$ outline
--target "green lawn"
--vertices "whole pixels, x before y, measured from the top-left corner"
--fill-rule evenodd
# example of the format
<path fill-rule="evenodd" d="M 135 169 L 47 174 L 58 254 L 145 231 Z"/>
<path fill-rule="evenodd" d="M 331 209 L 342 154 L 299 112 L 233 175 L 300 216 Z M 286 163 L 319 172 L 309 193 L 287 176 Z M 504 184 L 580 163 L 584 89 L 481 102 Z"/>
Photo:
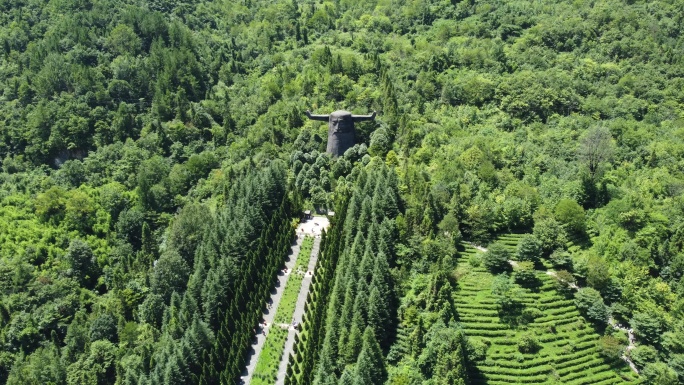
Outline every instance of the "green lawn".
<path fill-rule="evenodd" d="M 542 311 L 542 315 L 527 325 L 512 326 L 502 321 L 499 315 L 495 298 L 491 293 L 491 286 L 494 276 L 482 267 L 473 267 L 468 263 L 469 257 L 480 252 L 465 244 L 465 250 L 460 255 L 458 268 L 455 273 L 459 283 L 455 298 L 461 324 L 469 338 L 481 340 L 489 345 L 485 359 L 477 363 L 477 369 L 470 373 L 473 384 L 599 384 L 621 384 L 633 381 L 636 376 L 625 364 L 618 364 L 616 368 L 601 357 L 596 345 L 600 336 L 588 322 L 579 314 L 572 300 L 564 297 L 555 291 L 553 279 L 543 271 L 538 271 L 536 275 L 542 284 L 535 291 L 523 287 L 520 300 L 525 307 L 534 307 Z M 542 346 L 535 354 L 523 354 L 518 351 L 517 342 L 523 334 L 533 334 Z M 516 247 L 520 235 L 507 235 L 499 238 L 512 250 Z"/>
<path fill-rule="evenodd" d="M 282 356 L 288 330 L 279 328 L 278 324 L 291 324 L 292 318 L 304 275 L 308 264 L 313 244 L 313 238 L 306 236 L 303 242 L 302 246 L 295 262 L 295 267 L 289 277 L 275 315 L 273 324 L 266 339 L 264 347 L 259 357 L 252 380 L 252 384 L 274 384 L 277 372 Z"/>
<path fill-rule="evenodd" d="M 306 236 L 303 242 L 295 264 L 294 271 L 298 271 L 306 272 L 307 270 L 314 239 L 310 236 Z"/>
<path fill-rule="evenodd" d="M 282 329 L 277 326 L 272 326 L 269 331 L 266 340 L 255 369 L 251 384 L 258 385 L 270 385 L 275 384 L 277 372 L 282 356 L 286 338 L 288 333 L 287 329 Z"/>
<path fill-rule="evenodd" d="M 296 260 L 294 269 L 291 273 L 283 293 L 274 321 L 275 324 L 284 323 L 291 323 L 294 311 L 301 286 L 302 281 L 307 269 L 313 244 L 313 237 L 306 236 L 304 240 L 301 248 Z"/>

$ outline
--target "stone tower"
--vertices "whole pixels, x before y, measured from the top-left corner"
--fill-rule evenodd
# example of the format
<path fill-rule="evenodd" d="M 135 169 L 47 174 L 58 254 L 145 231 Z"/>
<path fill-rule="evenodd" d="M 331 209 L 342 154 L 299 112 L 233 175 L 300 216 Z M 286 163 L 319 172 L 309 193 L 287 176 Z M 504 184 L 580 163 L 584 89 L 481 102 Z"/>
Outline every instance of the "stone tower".
<path fill-rule="evenodd" d="M 376 115 L 376 111 L 369 115 L 352 115 L 351 112 L 340 110 L 334 112 L 329 115 L 313 115 L 307 109 L 306 114 L 309 119 L 328 122 L 327 152 L 334 157 L 342 156 L 346 150 L 350 148 L 354 145 L 355 137 L 355 131 L 354 122 L 368 120 L 373 120 Z"/>

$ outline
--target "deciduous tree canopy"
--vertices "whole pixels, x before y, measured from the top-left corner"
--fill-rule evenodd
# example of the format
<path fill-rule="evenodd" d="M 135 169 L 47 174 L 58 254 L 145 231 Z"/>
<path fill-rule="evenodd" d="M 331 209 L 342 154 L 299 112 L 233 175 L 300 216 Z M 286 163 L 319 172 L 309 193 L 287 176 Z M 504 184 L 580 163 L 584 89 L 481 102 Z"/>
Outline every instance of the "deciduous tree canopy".
<path fill-rule="evenodd" d="M 292 241 L 292 224 L 301 210 L 336 213 L 322 246 L 320 265 L 307 306 L 307 327 L 290 370 L 298 385 L 375 383 L 408 384 L 469 383 L 466 334 L 458 325 L 459 276 L 454 273 L 464 240 L 485 246 L 502 233 L 529 233 L 517 247 L 492 245 L 482 262 L 494 272 L 509 270 L 511 258 L 557 268 L 560 286 L 586 317 L 604 325 L 610 315 L 634 329 L 645 379 L 655 383 L 683 382 L 684 242 L 684 48 L 682 3 L 602 0 L 593 2 L 483 1 L 327 1 L 258 0 L 126 2 L 119 0 L 0 1 L 0 383 L 228 384 L 239 378 L 263 304 Z M 336 159 L 326 154 L 326 124 L 302 119 L 304 110 L 378 112 L 376 122 L 359 122 L 355 146 Z M 495 294 L 503 307 L 516 308 L 516 284 L 504 275 L 495 279 Z M 534 271 L 525 263 L 512 279 L 531 287 Z"/>

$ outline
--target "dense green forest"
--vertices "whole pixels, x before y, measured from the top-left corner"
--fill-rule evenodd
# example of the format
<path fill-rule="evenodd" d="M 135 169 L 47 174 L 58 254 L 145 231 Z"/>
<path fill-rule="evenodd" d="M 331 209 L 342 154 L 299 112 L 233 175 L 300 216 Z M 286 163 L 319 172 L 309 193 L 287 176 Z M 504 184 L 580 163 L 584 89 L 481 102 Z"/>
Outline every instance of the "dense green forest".
<path fill-rule="evenodd" d="M 534 311 L 515 313 L 523 291 L 533 287 L 535 270 L 555 269 L 557 290 L 592 326 L 596 345 L 607 363 L 626 366 L 619 358 L 624 352 L 641 372 L 637 381 L 657 385 L 684 384 L 684 5 L 681 1 L 379 0 L 231 0 L 209 1 L 155 0 L 0 0 L 0 384 L 228 384 L 238 381 L 264 303 L 293 238 L 293 224 L 303 208 L 337 211 L 326 237 L 302 335 L 288 370 L 288 382 L 300 385 L 423 384 L 427 385 L 488 383 L 474 367 L 489 357 L 485 340 L 469 338 L 457 310 L 463 286 L 456 268 L 469 264 L 495 273 L 491 289 L 501 320 L 516 320 L 511 328 L 530 332 L 516 342 L 523 361 L 539 350 L 534 340 Z M 377 121 L 357 124 L 357 145 L 335 160 L 325 153 L 327 125 L 305 119 L 306 109 L 323 114 L 342 108 L 362 115 L 377 109 Z M 634 330 L 637 346 L 628 351 L 628 335 L 612 329 L 608 320 Z M 464 259 L 465 241 L 488 247 L 487 253 Z M 512 249 L 499 240 L 511 233 L 523 235 Z M 489 383 L 515 383 L 517 379 L 491 378 Z M 508 259 L 519 261 L 512 272 Z"/>

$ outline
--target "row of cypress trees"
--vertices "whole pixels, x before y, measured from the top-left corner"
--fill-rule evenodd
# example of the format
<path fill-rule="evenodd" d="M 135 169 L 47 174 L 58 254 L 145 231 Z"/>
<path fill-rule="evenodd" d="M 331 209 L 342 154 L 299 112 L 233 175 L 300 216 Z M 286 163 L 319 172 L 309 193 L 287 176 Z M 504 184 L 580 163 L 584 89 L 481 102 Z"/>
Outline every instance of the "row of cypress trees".
<path fill-rule="evenodd" d="M 272 287 L 279 268 L 291 245 L 294 233 L 290 220 L 294 212 L 292 205 L 288 199 L 284 198 L 278 210 L 273 216 L 269 225 L 260 238 L 257 248 L 245 262 L 245 269 L 237 288 L 231 295 L 232 299 L 228 307 L 219 311 L 222 321 L 215 341 L 202 368 L 202 374 L 199 384 L 224 384 L 236 382 L 245 363 L 247 353 L 253 335 L 252 330 L 262 316 L 262 309 Z"/>
<path fill-rule="evenodd" d="M 315 286 L 317 292 L 307 310 L 307 319 L 312 325 L 306 327 L 311 331 L 298 345 L 289 383 L 301 385 L 346 384 L 382 384 L 387 376 L 382 350 L 388 350 L 394 334 L 397 302 L 393 279 L 390 272 L 395 260 L 396 227 L 394 220 L 400 211 L 400 205 L 395 174 L 383 164 L 373 163 L 356 175 L 348 202 L 337 210 L 346 216 L 332 227 L 321 261 L 325 264 L 334 265 L 332 269 L 324 267 L 324 273 L 318 275 L 324 279 L 331 278 L 325 285 Z"/>
<path fill-rule="evenodd" d="M 274 162 L 258 170 L 244 170 L 233 173 L 222 204 L 213 212 L 207 205 L 191 205 L 180 212 L 168 236 L 166 248 L 151 270 L 152 289 L 139 310 L 142 325 L 149 330 L 151 344 L 145 349 L 133 349 L 133 353 L 121 359 L 131 364 L 119 368 L 126 384 L 221 384 L 234 383 L 238 380 L 254 335 L 253 330 L 262 315 L 263 307 L 294 238 L 294 230 L 291 219 L 300 209 L 301 199 L 290 193 L 286 184 L 286 170 L 282 162 Z"/>

